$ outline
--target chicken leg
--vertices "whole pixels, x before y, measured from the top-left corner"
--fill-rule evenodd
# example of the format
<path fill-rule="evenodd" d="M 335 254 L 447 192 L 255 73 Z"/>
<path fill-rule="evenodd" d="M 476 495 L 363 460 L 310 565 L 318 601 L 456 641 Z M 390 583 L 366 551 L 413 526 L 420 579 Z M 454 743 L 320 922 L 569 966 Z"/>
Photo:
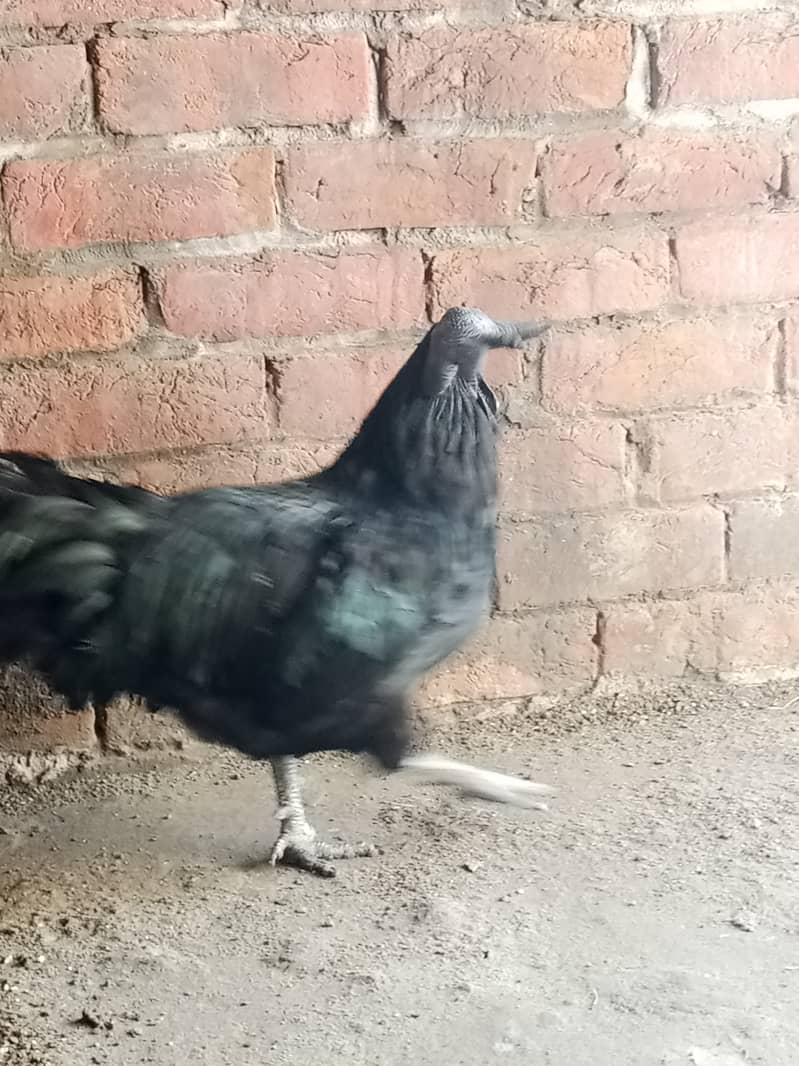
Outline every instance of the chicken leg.
<path fill-rule="evenodd" d="M 369 856 L 376 854 L 374 846 L 366 843 L 350 844 L 329 844 L 317 840 L 315 830 L 307 821 L 302 800 L 301 774 L 299 760 L 291 755 L 271 759 L 279 808 L 278 814 L 281 824 L 280 835 L 271 852 L 270 861 L 273 866 L 279 862 L 300 868 L 324 877 L 335 877 L 335 869 L 330 860 Z"/>

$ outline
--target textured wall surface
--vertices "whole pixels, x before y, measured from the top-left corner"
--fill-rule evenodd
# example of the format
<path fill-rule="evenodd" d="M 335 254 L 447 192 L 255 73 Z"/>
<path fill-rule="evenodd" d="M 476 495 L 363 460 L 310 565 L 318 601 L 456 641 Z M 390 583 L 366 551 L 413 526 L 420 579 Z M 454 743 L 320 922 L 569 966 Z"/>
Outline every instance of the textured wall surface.
<path fill-rule="evenodd" d="M 49 451 L 74 465 L 169 490 L 210 483 L 267 481 L 317 468 L 351 432 L 428 321 L 451 303 L 474 302 L 493 314 L 551 320 L 555 325 L 536 349 L 497 355 L 490 371 L 507 411 L 502 464 L 504 498 L 497 611 L 476 644 L 425 690 L 428 703 L 525 696 L 589 685 L 602 673 L 756 677 L 796 671 L 799 661 L 799 253 L 799 7 L 737 0 L 495 0 L 478 5 L 419 0 L 7 0 L 0 4 L 0 446 Z M 24 708 L 40 709 L 42 693 L 21 694 L 17 674 L 7 680 L 5 744 L 95 742 L 89 714 L 64 722 L 56 712 L 26 728 Z M 127 729 L 122 711 L 99 735 Z"/>

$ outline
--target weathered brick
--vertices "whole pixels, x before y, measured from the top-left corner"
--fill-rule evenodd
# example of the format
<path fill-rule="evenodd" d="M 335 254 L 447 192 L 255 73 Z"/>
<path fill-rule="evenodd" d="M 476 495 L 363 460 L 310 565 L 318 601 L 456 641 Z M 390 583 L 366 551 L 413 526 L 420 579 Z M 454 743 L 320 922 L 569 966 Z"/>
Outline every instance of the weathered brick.
<path fill-rule="evenodd" d="M 344 437 L 353 433 L 397 372 L 411 355 L 413 344 L 400 347 L 349 349 L 341 351 L 316 352 L 289 358 L 277 364 L 279 379 L 280 429 L 288 435 L 311 439 L 332 439 Z M 486 370 L 486 378 L 492 386 L 514 383 L 518 367 L 514 357 L 508 359 L 490 360 Z"/>
<path fill-rule="evenodd" d="M 735 580 L 742 580 L 780 577 L 788 574 L 799 575 L 799 495 L 781 495 L 772 497 L 739 501 L 732 506 L 730 516 L 730 576 Z"/>
<path fill-rule="evenodd" d="M 114 755 L 128 755 L 136 752 L 183 751 L 199 743 L 194 735 L 189 732 L 176 715 L 162 711 L 155 714 L 139 701 L 121 697 L 105 710 L 103 726 L 103 750 Z"/>
<path fill-rule="evenodd" d="M 278 442 L 236 447 L 212 447 L 176 454 L 145 457 L 125 456 L 110 462 L 74 464 L 80 473 L 91 471 L 168 494 L 221 485 L 247 485 L 275 483 L 316 473 L 335 459 L 340 449 L 339 443 L 321 442 L 293 442 Z"/>
<path fill-rule="evenodd" d="M 127 456 L 100 464 L 96 462 L 72 464 L 78 473 L 94 471 L 168 493 L 221 484 L 265 484 L 313 474 L 334 460 L 340 452 L 345 438 L 356 429 L 396 370 L 408 358 L 409 349 L 379 349 L 375 352 L 345 353 L 335 352 L 300 358 L 296 361 L 312 365 L 284 367 L 284 380 L 306 383 L 305 407 L 301 409 L 301 397 L 286 390 L 292 439 L 249 446 L 205 448 L 197 451 L 154 457 Z M 331 389 L 341 390 L 340 365 L 344 365 L 357 381 L 353 402 L 343 410 L 338 404 L 338 413 L 329 410 Z M 512 358 L 490 363 L 486 377 L 496 386 L 512 382 L 518 369 Z M 374 357 L 377 365 L 371 367 L 366 364 Z M 320 433 L 328 440 L 314 439 Z M 328 384 L 335 372 L 334 384 Z M 322 382 L 317 389 L 317 375 Z"/>
<path fill-rule="evenodd" d="M 294 14 L 348 11 L 409 11 L 438 9 L 457 6 L 461 7 L 461 0 L 259 0 L 259 6 L 268 11 Z M 494 0 L 500 10 L 508 9 L 512 0 Z"/>
<path fill-rule="evenodd" d="M 152 156 L 97 156 L 56 161 L 37 159 L 11 162 L 4 170 L 2 185 L 14 246 L 27 251 L 117 241 L 157 241 L 219 236 L 272 227 L 275 221 L 274 156 L 269 149 L 191 155 L 163 154 Z"/>
<path fill-rule="evenodd" d="M 153 18 L 205 18 L 222 17 L 231 5 L 224 0 L 5 0 L 0 7 L 0 26 L 48 27 L 57 28 L 71 23 L 96 25 Z"/>
<path fill-rule="evenodd" d="M 130 483 L 168 495 L 221 485 L 250 486 L 256 484 L 257 458 L 252 449 L 204 448 L 197 451 L 148 457 L 128 456 L 90 466 L 85 472 L 78 463 L 77 473 L 95 473 L 123 483 Z"/>
<path fill-rule="evenodd" d="M 403 349 L 364 350 L 316 353 L 289 359 L 279 367 L 280 429 L 287 434 L 310 438 L 338 438 L 353 433 L 391 379 L 406 360 L 410 352 Z"/>
<path fill-rule="evenodd" d="M 0 386 L 4 400 L 0 413 L 0 448 L 49 453 L 57 457 L 143 452 L 213 443 L 227 443 L 264 436 L 268 426 L 268 407 L 262 358 L 232 355 L 226 358 L 129 360 L 123 363 L 84 361 L 32 368 L 26 364 L 10 364 L 0 368 Z"/>
<path fill-rule="evenodd" d="M 520 386 L 524 380 L 525 366 L 525 355 L 522 350 L 506 349 L 495 349 L 490 351 L 483 372 L 484 378 L 492 388 L 507 386 Z"/>
<path fill-rule="evenodd" d="M 799 214 L 781 213 L 757 218 L 704 221 L 690 224 L 678 229 L 675 244 L 680 292 L 685 299 L 698 303 L 713 304 L 791 299 L 799 296 Z"/>
<path fill-rule="evenodd" d="M 520 619 L 494 618 L 489 621 L 475 641 L 446 663 L 424 683 L 416 701 L 420 705 L 440 706 L 453 703 L 515 698 L 571 689 L 590 684 L 596 675 L 597 648 L 592 641 L 596 627 L 596 612 L 586 608 L 534 614 Z"/>
<path fill-rule="evenodd" d="M 133 338 L 144 325 L 140 285 L 135 274 L 128 271 L 109 271 L 90 276 L 68 277 L 56 276 L 5 278 L 0 289 L 0 358 L 41 356 L 53 352 L 112 350 Z"/>
<path fill-rule="evenodd" d="M 342 122 L 365 117 L 369 107 L 371 61 L 366 39 L 362 33 L 304 39 L 266 34 L 241 33 L 233 35 L 220 35 L 103 39 L 97 45 L 100 118 L 113 131 L 137 134 L 161 134 L 263 124 L 305 124 Z M 203 72 L 202 89 L 198 92 L 197 69 Z"/>
<path fill-rule="evenodd" d="M 660 104 L 677 105 L 708 102 L 744 103 L 760 99 L 781 99 L 799 96 L 799 28 L 790 16 L 759 15 L 755 18 L 669 22 L 662 29 L 657 48 L 658 100 Z"/>
<path fill-rule="evenodd" d="M 303 227 L 327 229 L 388 227 L 392 226 L 429 227 L 443 225 L 484 225 L 510 223 L 520 215 L 523 192 L 534 177 L 535 147 L 524 140 L 482 140 L 439 144 L 405 140 L 348 142 L 316 142 L 289 150 L 285 175 L 288 213 Z"/>
<path fill-rule="evenodd" d="M 255 483 L 260 484 L 269 484 L 308 476 L 331 464 L 337 457 L 344 446 L 338 443 L 292 440 L 288 442 L 269 446 L 259 446 L 256 453 Z"/>
<path fill-rule="evenodd" d="M 599 131 L 555 141 L 541 165 L 546 213 L 551 216 L 587 215 L 725 208 L 766 202 L 781 183 L 782 157 L 775 143 L 760 137 L 743 140 L 726 137 L 656 131 L 633 137 L 621 132 Z"/>
<path fill-rule="evenodd" d="M 386 70 L 388 112 L 400 119 L 443 119 L 466 115 L 471 118 L 495 119 L 537 114 L 611 109 L 623 104 L 631 54 L 630 27 L 621 22 L 562 22 L 540 22 L 525 26 L 476 30 L 436 27 L 416 35 L 396 35 L 389 45 Z"/>
<path fill-rule="evenodd" d="M 405 329 L 421 324 L 424 319 L 423 263 L 420 253 L 411 249 L 376 247 L 327 253 L 273 252 L 255 259 L 202 260 L 175 264 L 164 273 L 161 304 L 167 327 L 175 333 L 221 340 L 277 335 L 293 336 L 364 329 Z"/>
<path fill-rule="evenodd" d="M 761 405 L 756 407 L 709 412 L 692 412 L 652 420 L 634 431 L 644 454 L 645 470 L 642 483 L 648 496 L 666 501 L 689 499 L 708 494 L 731 495 L 763 489 L 784 489 L 788 484 L 795 483 L 799 469 L 799 420 L 795 411 L 775 405 Z"/>
<path fill-rule="evenodd" d="M 500 466 L 503 509 L 508 513 L 521 514 L 583 510 L 623 504 L 625 500 L 625 428 L 614 423 L 573 423 L 565 425 L 555 423 L 518 433 L 505 433 L 500 450 Z"/>
<path fill-rule="evenodd" d="M 56 134 L 67 132 L 74 123 L 79 124 L 88 101 L 87 89 L 88 73 L 84 48 L 77 46 L 50 46 L 12 50 L 0 59 L 0 137 L 10 139 L 44 139 Z"/>
<path fill-rule="evenodd" d="M 739 593 L 719 598 L 717 609 L 720 635 L 719 660 L 719 672 L 723 678 L 734 681 L 762 681 L 774 678 L 793 677 L 799 673 L 799 592 L 794 581 L 765 588 L 751 587 Z"/>
<path fill-rule="evenodd" d="M 618 603 L 610 605 L 605 611 L 604 644 L 604 670 L 610 674 L 674 676 L 713 671 L 716 665 L 716 642 L 712 596 L 706 594 L 684 601 L 657 601 L 645 603 Z"/>
<path fill-rule="evenodd" d="M 543 365 L 543 401 L 557 410 L 578 410 L 582 408 L 621 410 L 687 406 L 733 396 L 757 395 L 772 391 L 773 370 L 780 338 L 776 320 L 747 314 L 734 314 L 722 319 L 702 319 L 651 324 L 616 325 L 577 332 L 554 332 L 546 338 Z"/>
<path fill-rule="evenodd" d="M 520 244 L 499 248 L 472 248 L 436 253 L 431 272 L 436 314 L 465 301 L 484 308 L 493 315 L 520 318 L 570 319 L 619 312 L 633 313 L 654 308 L 669 300 L 669 261 L 667 239 L 663 233 L 639 227 L 608 234 L 587 230 L 579 234 L 543 235 L 533 244 Z"/>
<path fill-rule="evenodd" d="M 500 530 L 498 567 L 500 607 L 505 611 L 568 602 L 612 598 L 634 593 L 655 592 L 717 584 L 722 578 L 724 521 L 722 513 L 708 505 L 665 512 L 651 510 L 604 515 L 556 516 L 538 521 L 505 527 Z"/>
<path fill-rule="evenodd" d="M 97 746 L 94 711 L 90 709 L 77 713 L 69 713 L 65 701 L 53 693 L 40 676 L 17 664 L 0 668 L 0 750 L 16 752 L 47 751 L 63 747 L 79 750 L 91 750 Z"/>

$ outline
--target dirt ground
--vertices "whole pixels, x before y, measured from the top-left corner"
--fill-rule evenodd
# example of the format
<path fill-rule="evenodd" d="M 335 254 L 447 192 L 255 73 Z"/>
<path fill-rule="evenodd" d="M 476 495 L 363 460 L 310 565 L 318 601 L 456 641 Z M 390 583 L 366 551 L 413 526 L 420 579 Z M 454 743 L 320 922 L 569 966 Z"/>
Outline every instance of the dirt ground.
<path fill-rule="evenodd" d="M 375 840 L 380 856 L 340 863 L 334 881 L 262 865 L 276 829 L 269 773 L 223 752 L 155 769 L 115 762 L 39 788 L 5 790 L 0 811 L 0 1064 L 63 1066 L 326 1064 L 479 1066 L 504 1061 L 532 1066 L 797 1066 L 799 1054 L 799 685 L 737 689 L 683 683 L 665 688 L 618 689 L 611 684 L 572 702 L 451 718 L 437 730 L 433 747 L 554 783 L 560 790 L 546 815 L 464 801 L 440 788 L 413 789 L 401 776 L 386 780 L 355 759 L 312 759 L 305 772 L 312 818 L 321 832 Z"/>

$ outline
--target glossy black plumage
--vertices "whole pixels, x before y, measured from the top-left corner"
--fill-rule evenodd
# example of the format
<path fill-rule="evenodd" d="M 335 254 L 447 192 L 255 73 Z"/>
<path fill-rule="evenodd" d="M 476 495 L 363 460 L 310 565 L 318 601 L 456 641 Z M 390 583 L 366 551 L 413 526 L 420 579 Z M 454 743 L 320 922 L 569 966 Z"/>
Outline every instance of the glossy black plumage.
<path fill-rule="evenodd" d="M 488 605 L 494 570 L 496 502 L 496 405 L 480 371 L 487 347 L 521 343 L 524 334 L 477 312 L 458 309 L 429 332 L 378 402 L 352 443 L 331 467 L 306 480 L 260 488 L 221 488 L 167 498 L 136 489 L 73 478 L 46 460 L 10 453 L 0 456 L 0 661 L 25 657 L 78 708 L 89 700 L 101 707 L 122 692 L 141 696 L 153 707 L 172 706 L 197 733 L 258 758 L 331 749 L 371 752 L 387 767 L 396 767 L 407 747 L 406 695 L 423 674 L 457 648 L 479 624 Z"/>

